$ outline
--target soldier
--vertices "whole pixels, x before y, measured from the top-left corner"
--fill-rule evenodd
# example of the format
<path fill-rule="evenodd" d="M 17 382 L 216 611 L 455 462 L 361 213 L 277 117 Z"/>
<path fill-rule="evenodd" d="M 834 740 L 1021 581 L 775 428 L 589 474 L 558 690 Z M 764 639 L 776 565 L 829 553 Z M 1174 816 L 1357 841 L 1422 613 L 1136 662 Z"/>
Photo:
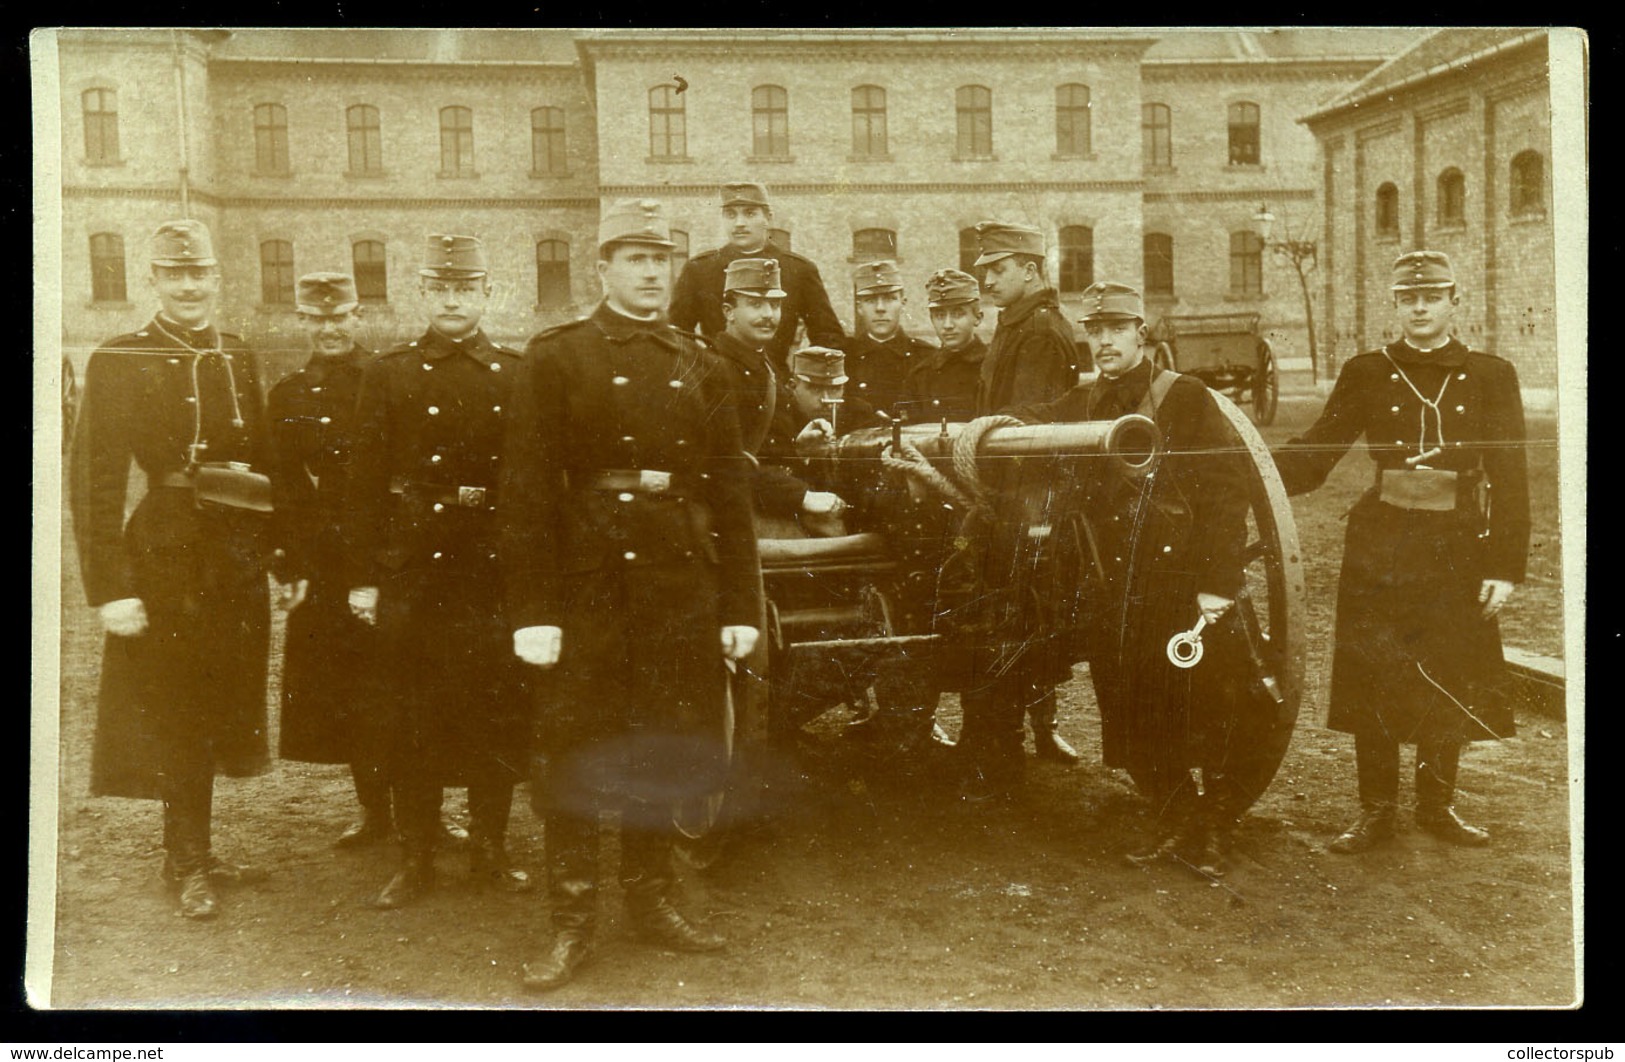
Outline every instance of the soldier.
<path fill-rule="evenodd" d="M 977 416 L 992 415 L 1013 406 L 1045 402 L 1061 396 L 1077 382 L 1078 355 L 1070 326 L 1062 316 L 1056 291 L 1048 285 L 1044 272 L 1045 250 L 1042 232 L 1029 226 L 985 221 L 976 226 L 980 249 L 975 267 L 985 267 L 983 287 L 1000 311 L 992 344 L 982 362 L 976 405 Z M 1026 712 L 1032 728 L 1036 756 L 1072 766 L 1080 756 L 1057 732 L 1057 697 L 1052 682 L 1036 682 L 1026 694 Z"/>
<path fill-rule="evenodd" d="M 1525 573 L 1530 527 L 1523 413 L 1517 373 L 1509 361 L 1469 349 L 1451 333 L 1459 300 L 1450 258 L 1438 251 L 1414 251 L 1394 261 L 1392 291 L 1403 338 L 1347 361 L 1317 423 L 1275 456 L 1287 488 L 1294 495 L 1319 487 L 1356 438 L 1363 436 L 1376 466 L 1376 482 L 1350 511 L 1339 587 L 1328 726 L 1354 735 L 1362 816 L 1328 846 L 1335 853 L 1359 853 L 1391 839 L 1395 831 L 1401 743 L 1414 744 L 1417 825 L 1452 844 L 1487 845 L 1489 832 L 1463 822 L 1452 806 L 1461 744 L 1513 735 L 1497 616 Z"/>
<path fill-rule="evenodd" d="M 839 346 L 846 338 L 813 261 L 775 245 L 768 235 L 773 213 L 764 187 L 756 182 L 734 182 L 721 186 L 722 216 L 726 245 L 689 259 L 677 280 L 670 307 L 670 322 L 683 331 L 693 331 L 697 324 L 701 334 L 712 338 L 727 326 L 722 303 L 726 267 L 737 258 L 767 258 L 779 261 L 785 295 L 780 322 L 765 348 L 776 371 L 783 372 L 799 326 L 805 325 L 807 342 L 820 346 Z"/>
<path fill-rule="evenodd" d="M 1154 418 L 1161 432 L 1165 452 L 1153 474 L 1136 477 L 1098 468 L 1085 484 L 1081 509 L 1095 577 L 1085 581 L 1081 598 L 1090 629 L 1090 672 L 1100 713 L 1105 764 L 1126 768 L 1158 813 L 1157 838 L 1137 861 L 1176 857 L 1214 877 L 1224 872 L 1234 825 L 1258 793 L 1246 790 L 1238 777 L 1246 752 L 1237 736 L 1245 732 L 1230 717 L 1231 673 L 1241 668 L 1241 654 L 1213 627 L 1213 647 L 1201 664 L 1188 670 L 1174 666 L 1167 656 L 1168 639 L 1203 619 L 1214 625 L 1230 611 L 1242 587 L 1247 507 L 1246 470 L 1231 427 L 1200 380 L 1158 370 L 1144 354 L 1146 334 L 1142 296 L 1129 286 L 1102 281 L 1084 291 L 1084 323 L 1101 375 L 1094 384 L 1077 387 L 1053 402 L 1019 409 L 1015 414 L 1032 423 L 1109 420 L 1137 412 Z M 1198 768 L 1204 775 L 1200 794 L 1191 773 Z"/>
<path fill-rule="evenodd" d="M 931 322 L 940 343 L 937 351 L 915 359 L 906 381 L 909 418 L 914 421 L 945 417 L 952 422 L 966 422 L 975 416 L 981 368 L 989 347 L 976 333 L 984 315 L 980 304 L 980 290 L 975 278 L 956 269 L 943 269 L 930 276 L 925 285 Z"/>
<path fill-rule="evenodd" d="M 874 409 L 894 416 L 907 394 L 906 382 L 913 366 L 929 356 L 929 346 L 909 336 L 901 327 L 902 308 L 906 301 L 900 272 L 895 261 L 879 260 L 857 265 L 854 274 L 855 335 L 844 343 L 855 397 L 866 402 Z"/>
<path fill-rule="evenodd" d="M 387 352 L 364 368 L 358 404 L 351 505 L 351 609 L 378 629 L 379 723 L 391 736 L 390 777 L 403 849 L 402 866 L 372 901 L 381 910 L 408 905 L 432 887 L 443 786 L 467 785 L 470 820 L 470 864 L 475 880 L 515 893 L 530 888 L 527 874 L 511 865 L 504 845 L 514 786 L 523 773 L 524 714 L 516 667 L 510 657 L 497 559 L 498 464 L 506 402 L 520 355 L 495 344 L 478 328 L 491 291 L 482 243 L 472 236 L 430 235 L 420 276 L 420 296 L 430 324 L 421 337 Z"/>
<path fill-rule="evenodd" d="M 219 912 L 215 884 L 249 881 L 261 873 L 214 857 L 210 841 L 213 776 L 261 774 L 269 764 L 265 738 L 269 608 L 262 550 L 269 486 L 252 468 L 265 469 L 269 460 L 255 358 L 238 337 L 219 331 L 214 322 L 221 278 L 209 231 L 199 220 L 180 220 L 160 224 L 151 243 L 151 283 L 161 305 L 151 323 L 133 334 L 119 336 L 92 354 L 85 373 L 84 402 L 75 434 L 73 516 L 85 591 L 106 630 L 91 784 L 93 794 L 163 800 L 164 879 L 178 888 L 181 914 L 207 920 Z M 146 489 L 126 522 L 127 489 L 132 461 L 144 472 Z"/>
<path fill-rule="evenodd" d="M 703 953 L 726 946 L 722 938 L 686 919 L 676 908 L 673 806 L 722 789 L 728 767 L 725 660 L 744 660 L 757 642 L 761 604 L 749 493 L 751 468 L 729 400 L 728 366 L 701 341 L 671 326 L 665 318 L 671 239 L 661 204 L 646 199 L 617 202 L 601 221 L 599 274 L 606 296 L 590 317 L 537 335 L 527 347 L 504 452 L 504 559 L 514 653 L 537 669 L 531 788 L 537 811 L 544 815 L 549 894 L 556 937 L 551 951 L 525 967 L 524 986 L 540 992 L 566 984 L 592 952 L 597 918 L 601 808 L 621 812 L 621 881 L 634 932 L 660 947 Z"/>

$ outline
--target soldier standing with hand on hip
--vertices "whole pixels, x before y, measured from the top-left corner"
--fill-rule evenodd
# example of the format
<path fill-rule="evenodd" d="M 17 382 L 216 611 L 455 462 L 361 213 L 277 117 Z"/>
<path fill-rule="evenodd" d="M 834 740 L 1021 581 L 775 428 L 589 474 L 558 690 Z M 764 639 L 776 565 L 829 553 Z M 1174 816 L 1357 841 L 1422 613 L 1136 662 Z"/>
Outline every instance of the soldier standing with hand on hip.
<path fill-rule="evenodd" d="M 725 941 L 677 911 L 673 813 L 676 803 L 722 789 L 728 767 L 727 661 L 742 661 L 754 648 L 761 605 L 750 501 L 751 467 L 729 396 L 729 368 L 698 339 L 671 326 L 665 318 L 671 246 L 668 223 L 657 200 L 617 202 L 601 221 L 598 270 L 606 298 L 587 319 L 541 333 L 532 340 L 518 381 L 504 455 L 503 551 L 514 652 L 530 666 L 536 688 L 532 799 L 544 816 L 551 918 L 556 935 L 551 951 L 525 967 L 524 986 L 541 992 L 566 984 L 592 952 L 597 920 L 600 808 L 621 812 L 621 881 L 634 932 L 660 947 L 694 952 L 719 950 Z"/>

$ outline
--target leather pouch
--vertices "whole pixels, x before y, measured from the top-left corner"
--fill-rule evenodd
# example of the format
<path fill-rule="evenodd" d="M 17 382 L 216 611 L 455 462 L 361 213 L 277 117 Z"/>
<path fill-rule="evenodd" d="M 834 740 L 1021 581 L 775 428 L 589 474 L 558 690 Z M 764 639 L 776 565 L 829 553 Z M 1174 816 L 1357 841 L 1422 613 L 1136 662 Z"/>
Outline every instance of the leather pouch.
<path fill-rule="evenodd" d="M 199 464 L 193 469 L 192 477 L 196 501 L 199 507 L 217 507 L 267 513 L 272 511 L 271 485 L 268 476 L 250 471 L 247 463 L 233 462 L 212 462 Z"/>
<path fill-rule="evenodd" d="M 1451 511 L 1456 509 L 1458 493 L 1457 472 L 1452 470 L 1428 469 L 1390 470 L 1382 469 L 1379 487 L 1379 501 L 1402 509 L 1433 511 Z"/>

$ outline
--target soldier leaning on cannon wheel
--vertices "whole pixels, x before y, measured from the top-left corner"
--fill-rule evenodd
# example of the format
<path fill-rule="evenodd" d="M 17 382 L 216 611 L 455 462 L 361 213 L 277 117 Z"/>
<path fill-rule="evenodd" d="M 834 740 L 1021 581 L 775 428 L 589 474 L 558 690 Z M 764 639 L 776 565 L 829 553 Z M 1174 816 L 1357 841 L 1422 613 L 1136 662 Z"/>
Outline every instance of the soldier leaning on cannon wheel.
<path fill-rule="evenodd" d="M 1101 717 L 1103 754 L 1106 765 L 1126 768 L 1157 813 L 1157 837 L 1134 861 L 1174 858 L 1214 875 L 1223 873 L 1235 823 L 1255 797 L 1232 769 L 1246 750 L 1232 747 L 1240 729 L 1222 693 L 1226 675 L 1245 663 L 1216 645 L 1196 667 L 1176 667 L 1167 656 L 1170 637 L 1202 620 L 1214 625 L 1230 611 L 1241 588 L 1248 504 L 1246 459 L 1208 389 L 1195 378 L 1157 370 L 1145 356 L 1146 329 L 1141 294 L 1124 285 L 1101 281 L 1083 292 L 1085 325 L 1100 376 L 1050 403 L 1019 409 L 1017 415 L 1030 422 L 1099 421 L 1141 412 L 1156 420 L 1165 452 L 1151 475 L 1130 476 L 1103 466 L 1082 487 L 1093 575 L 1084 581 L 1081 604 L 1088 614 L 1090 673 Z M 1196 769 L 1204 776 L 1200 793 L 1192 775 Z"/>
<path fill-rule="evenodd" d="M 91 778 L 93 794 L 163 800 L 164 879 L 178 889 L 181 914 L 207 920 L 219 912 L 215 884 L 252 881 L 263 873 L 213 856 L 210 833 L 214 774 L 255 775 L 268 768 L 266 692 L 269 622 L 264 536 L 270 489 L 261 474 L 270 461 L 254 356 L 237 337 L 219 331 L 213 322 L 222 279 L 209 231 L 199 220 L 180 220 L 159 225 L 151 244 L 151 283 L 161 307 L 148 326 L 99 347 L 89 359 L 74 444 L 72 510 L 85 592 L 106 630 Z M 131 462 L 145 474 L 146 492 L 126 519 Z"/>
<path fill-rule="evenodd" d="M 1515 727 L 1503 686 L 1505 669 L 1496 617 L 1525 574 L 1530 528 L 1523 410 L 1516 370 L 1507 360 L 1469 349 L 1451 334 L 1459 299 L 1451 262 L 1441 251 L 1414 251 L 1394 261 L 1392 291 L 1402 339 L 1347 361 L 1318 421 L 1274 455 L 1289 494 L 1318 488 L 1354 441 L 1363 435 L 1376 466 L 1376 482 L 1349 513 L 1338 599 L 1328 726 L 1354 735 L 1361 817 L 1328 846 L 1335 853 L 1358 853 L 1393 838 L 1399 789 L 1399 744 L 1415 744 L 1416 821 L 1422 828 L 1455 845 L 1486 845 L 1489 832 L 1461 821 L 1453 806 L 1460 750 L 1465 742 L 1510 737 Z"/>

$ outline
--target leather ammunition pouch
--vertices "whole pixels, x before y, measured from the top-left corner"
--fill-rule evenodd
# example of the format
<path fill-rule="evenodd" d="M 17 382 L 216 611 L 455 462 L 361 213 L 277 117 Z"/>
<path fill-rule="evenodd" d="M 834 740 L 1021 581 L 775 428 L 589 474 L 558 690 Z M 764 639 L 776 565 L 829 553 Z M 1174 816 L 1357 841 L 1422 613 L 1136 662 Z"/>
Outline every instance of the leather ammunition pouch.
<path fill-rule="evenodd" d="M 196 504 L 201 508 L 222 508 L 263 513 L 272 512 L 272 499 L 270 481 L 266 475 L 250 471 L 249 464 L 238 462 L 209 462 L 196 465 L 189 471 L 164 474 L 159 481 L 160 486 L 188 488 L 193 491 Z"/>

